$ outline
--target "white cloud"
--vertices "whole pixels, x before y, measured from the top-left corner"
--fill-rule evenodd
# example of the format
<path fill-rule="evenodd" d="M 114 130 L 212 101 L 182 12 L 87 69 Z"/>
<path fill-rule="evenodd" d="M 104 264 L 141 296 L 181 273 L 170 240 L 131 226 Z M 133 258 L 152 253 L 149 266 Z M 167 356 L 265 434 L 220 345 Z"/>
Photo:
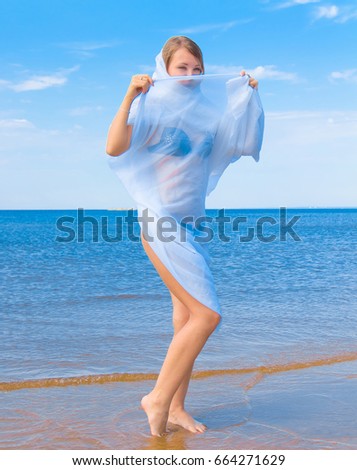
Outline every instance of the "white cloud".
<path fill-rule="evenodd" d="M 0 129 L 16 129 L 33 128 L 34 126 L 31 122 L 25 119 L 19 119 L 14 118 L 10 119 L 1 119 L 0 122 Z"/>
<path fill-rule="evenodd" d="M 324 6 L 318 7 L 315 11 L 315 18 L 318 19 L 325 18 L 330 19 L 335 18 L 338 16 L 339 12 L 339 8 L 334 5 L 330 5 L 332 6 Z"/>
<path fill-rule="evenodd" d="M 7 81 L 2 81 L 3 86 L 16 92 L 21 92 L 41 90 L 56 86 L 61 86 L 67 83 L 68 79 L 68 75 L 79 69 L 79 66 L 76 66 L 69 69 L 63 69 L 53 74 L 47 75 L 35 75 L 24 81 L 19 83 L 14 83 Z"/>
<path fill-rule="evenodd" d="M 242 66 L 218 65 L 208 64 L 204 67 L 207 73 L 225 74 L 232 74 L 239 73 L 244 70 L 256 79 L 279 80 L 295 82 L 298 80 L 298 76 L 294 73 L 281 71 L 274 65 L 257 66 L 256 68 L 252 69 L 245 68 Z"/>
<path fill-rule="evenodd" d="M 348 69 L 350 70 L 339 71 L 335 71 L 330 74 L 329 78 L 331 81 L 342 80 L 347 81 L 345 82 L 357 83 L 357 69 Z"/>
<path fill-rule="evenodd" d="M 349 8 L 348 11 L 342 12 L 338 20 L 339 23 L 344 23 L 350 20 L 357 19 L 357 9 L 355 9 Z"/>
<path fill-rule="evenodd" d="M 275 65 L 267 65 L 265 66 L 259 66 L 253 69 L 247 70 L 251 75 L 258 79 L 266 79 L 277 80 L 290 81 L 294 82 L 298 80 L 296 73 L 286 72 L 277 69 Z"/>
<path fill-rule="evenodd" d="M 319 6 L 315 6 L 311 11 L 313 20 L 315 21 L 320 20 L 331 20 L 336 23 L 345 23 L 350 20 L 357 19 L 357 7 L 352 5 L 347 4 L 343 5 L 338 2 L 338 5 L 334 4 L 327 4 Z M 269 9 L 272 10 L 279 10 L 304 5 L 309 5 L 319 3 L 322 1 L 320 0 L 287 0 L 281 3 L 271 5 Z"/>
<path fill-rule="evenodd" d="M 93 52 L 103 49 L 111 48 L 121 44 L 121 41 L 99 41 L 95 42 L 78 42 L 62 43 L 58 45 L 70 50 L 70 52 L 78 55 L 84 57 L 92 57 L 94 56 Z"/>
<path fill-rule="evenodd" d="M 357 112 L 353 111 L 348 111 L 328 110 L 324 111 L 304 110 L 293 110 L 284 112 L 266 112 L 267 134 L 274 128 L 277 133 L 280 133 L 281 143 L 285 144 L 289 142 L 290 149 L 297 146 L 303 147 L 313 143 L 323 146 L 330 142 L 337 147 L 341 145 L 348 145 L 348 140 L 344 141 L 345 138 L 353 141 L 353 152 L 351 149 L 351 155 L 355 155 L 357 124 Z"/>
<path fill-rule="evenodd" d="M 94 147 L 94 141 L 98 151 L 100 145 L 103 147 L 99 150 L 104 156 L 105 152 L 102 136 L 88 130 L 77 125 L 73 125 L 67 129 L 47 128 L 43 128 L 36 126 L 31 122 L 25 119 L 13 118 L 0 120 L 0 139 L 1 143 L 0 154 L 6 157 L 10 155 L 17 161 L 23 161 L 27 155 L 33 155 L 36 161 L 42 161 L 46 160 L 50 165 L 58 163 L 51 160 L 53 154 L 61 157 L 62 161 L 61 164 L 72 160 L 83 161 L 88 151 Z"/>
<path fill-rule="evenodd" d="M 245 19 L 243 20 L 238 20 L 222 23 L 206 24 L 198 25 L 182 29 L 179 31 L 183 34 L 195 34 L 218 30 L 218 31 L 225 32 L 239 24 L 244 24 L 248 23 L 252 21 L 252 19 Z"/>
<path fill-rule="evenodd" d="M 294 0 L 290 3 L 292 3 L 296 5 L 308 4 L 313 3 L 317 3 L 321 0 Z"/>
<path fill-rule="evenodd" d="M 283 9 L 292 7 L 300 5 L 305 5 L 313 3 L 318 3 L 321 1 L 319 0 L 291 0 L 277 5 L 273 8 L 276 9 Z"/>
<path fill-rule="evenodd" d="M 315 119 L 321 117 L 321 113 L 317 111 L 306 110 L 304 111 L 294 111 L 272 112 L 265 112 L 265 117 L 271 121 L 275 121 L 298 120 L 305 121 L 308 119 Z"/>
<path fill-rule="evenodd" d="M 6 80 L 1 80 L 0 78 L 0 89 L 3 88 L 8 88 L 11 83 L 10 82 Z"/>
<path fill-rule="evenodd" d="M 314 19 L 316 20 L 325 19 L 332 20 L 337 23 L 345 23 L 350 20 L 357 19 L 357 9 L 355 6 L 345 5 L 335 6 L 337 5 L 330 5 L 328 6 L 322 6 L 315 9 L 314 14 Z"/>
<path fill-rule="evenodd" d="M 205 72 L 209 74 L 231 74 L 240 73 L 243 69 L 243 67 L 241 66 L 220 65 L 210 64 L 205 64 Z"/>
<path fill-rule="evenodd" d="M 101 112 L 104 108 L 101 106 L 81 106 L 83 107 L 79 107 L 71 109 L 69 113 L 72 116 L 84 116 L 89 114 L 93 112 Z"/>
<path fill-rule="evenodd" d="M 54 76 L 46 75 L 41 76 L 35 76 L 21 83 L 13 85 L 10 85 L 9 89 L 10 88 L 16 92 L 22 92 L 27 91 L 40 90 L 51 87 L 65 84 L 67 81 L 67 77 Z"/>

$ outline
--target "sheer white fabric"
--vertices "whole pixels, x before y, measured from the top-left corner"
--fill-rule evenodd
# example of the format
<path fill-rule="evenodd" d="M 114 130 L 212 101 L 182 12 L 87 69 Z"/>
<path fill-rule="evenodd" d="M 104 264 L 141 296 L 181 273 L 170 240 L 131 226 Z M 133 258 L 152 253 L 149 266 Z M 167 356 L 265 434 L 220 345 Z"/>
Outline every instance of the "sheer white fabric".
<path fill-rule="evenodd" d="M 258 162 L 263 137 L 264 115 L 258 92 L 248 85 L 248 76 L 232 75 L 206 75 L 183 77 L 172 77 L 167 74 L 161 53 L 156 57 L 156 69 L 153 76 L 154 84 L 146 94 L 142 94 L 134 100 L 128 121 L 133 127 L 131 146 L 123 155 L 109 158 L 110 167 L 114 170 L 137 205 L 140 226 L 155 253 L 183 288 L 204 305 L 221 314 L 221 307 L 217 296 L 211 271 L 207 239 L 200 228 L 200 218 L 205 217 L 205 197 L 212 192 L 226 168 L 242 156 L 251 156 Z"/>

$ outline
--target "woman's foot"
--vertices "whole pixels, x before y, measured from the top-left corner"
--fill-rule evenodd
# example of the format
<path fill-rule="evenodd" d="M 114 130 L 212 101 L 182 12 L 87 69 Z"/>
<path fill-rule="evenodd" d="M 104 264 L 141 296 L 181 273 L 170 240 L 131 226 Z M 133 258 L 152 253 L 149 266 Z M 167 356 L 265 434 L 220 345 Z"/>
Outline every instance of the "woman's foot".
<path fill-rule="evenodd" d="M 183 409 L 179 409 L 181 410 L 170 411 L 168 421 L 173 424 L 178 425 L 183 428 L 193 433 L 201 433 L 205 432 L 207 428 L 204 424 L 197 421 L 188 413 Z"/>
<path fill-rule="evenodd" d="M 166 429 L 168 418 L 168 411 L 163 409 L 161 405 L 155 402 L 149 394 L 142 398 L 141 402 L 141 406 L 147 415 L 152 436 L 158 436 L 160 437 L 167 433 L 167 429 Z"/>

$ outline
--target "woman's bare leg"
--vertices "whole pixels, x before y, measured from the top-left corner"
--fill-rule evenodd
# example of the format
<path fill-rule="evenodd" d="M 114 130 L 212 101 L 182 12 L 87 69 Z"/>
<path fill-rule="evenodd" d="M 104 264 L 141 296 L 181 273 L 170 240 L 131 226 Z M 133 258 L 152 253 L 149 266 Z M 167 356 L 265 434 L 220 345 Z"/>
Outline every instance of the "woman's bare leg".
<path fill-rule="evenodd" d="M 170 345 L 156 384 L 152 392 L 142 399 L 142 406 L 147 414 L 152 434 L 157 436 L 165 433 L 171 401 L 184 379 L 191 373 L 194 362 L 209 337 L 220 321 L 220 315 L 202 304 L 189 294 L 175 279 L 158 258 L 144 238 L 142 237 L 143 247 L 168 289 L 187 307 L 191 314 L 189 319 L 181 329 L 174 337 Z"/>
<path fill-rule="evenodd" d="M 205 425 L 195 420 L 185 409 L 185 400 L 187 393 L 192 372 L 192 367 L 191 369 L 184 378 L 172 399 L 170 406 L 168 421 L 172 423 L 180 426 L 194 433 L 203 432 L 208 428 Z M 191 313 L 183 303 L 171 292 L 170 292 L 173 304 L 173 318 L 174 334 L 177 334 L 187 322 L 189 320 Z"/>

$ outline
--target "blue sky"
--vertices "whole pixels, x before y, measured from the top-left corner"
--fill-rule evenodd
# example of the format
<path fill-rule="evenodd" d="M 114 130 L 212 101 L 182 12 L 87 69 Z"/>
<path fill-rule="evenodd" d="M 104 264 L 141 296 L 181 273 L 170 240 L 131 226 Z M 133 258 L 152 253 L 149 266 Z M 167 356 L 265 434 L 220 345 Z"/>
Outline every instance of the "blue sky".
<path fill-rule="evenodd" d="M 259 91 L 266 114 L 266 126 L 261 160 L 258 164 L 250 157 L 245 157 L 229 167 L 216 189 L 207 200 L 207 207 L 357 207 L 357 56 L 354 48 L 357 43 L 357 1 L 291 0 L 182 0 L 175 2 L 153 0 L 137 2 L 113 0 L 16 0 L 8 1 L 0 0 L 0 209 L 44 209 L 132 207 L 133 202 L 107 164 L 105 145 L 107 130 L 125 92 L 132 73 L 153 73 L 155 57 L 168 37 L 182 33 L 195 40 L 203 50 L 207 73 L 248 70 L 259 79 Z"/>

